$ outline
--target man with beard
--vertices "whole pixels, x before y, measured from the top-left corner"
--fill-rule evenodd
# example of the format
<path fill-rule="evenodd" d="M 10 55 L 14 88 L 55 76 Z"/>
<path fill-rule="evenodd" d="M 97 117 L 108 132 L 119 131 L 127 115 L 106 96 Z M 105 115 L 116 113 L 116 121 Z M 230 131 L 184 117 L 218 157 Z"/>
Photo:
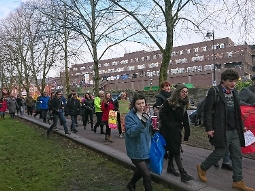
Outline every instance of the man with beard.
<path fill-rule="evenodd" d="M 255 76 L 254 74 L 251 78 L 252 82 L 252 84 L 248 87 L 242 89 L 239 94 L 240 105 L 255 106 Z"/>

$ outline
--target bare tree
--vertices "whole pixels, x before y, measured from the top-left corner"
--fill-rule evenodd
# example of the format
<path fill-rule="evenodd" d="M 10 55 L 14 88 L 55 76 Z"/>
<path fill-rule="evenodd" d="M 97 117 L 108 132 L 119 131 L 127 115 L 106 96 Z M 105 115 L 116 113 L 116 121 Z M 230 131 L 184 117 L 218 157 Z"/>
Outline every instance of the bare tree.
<path fill-rule="evenodd" d="M 72 14 L 72 17 L 67 18 L 67 28 L 70 29 L 80 35 L 84 40 L 81 46 L 85 45 L 89 51 L 94 63 L 94 71 L 95 93 L 98 94 L 99 90 L 99 69 L 98 65 L 100 60 L 109 49 L 114 46 L 126 40 L 131 36 L 137 34 L 137 30 L 134 28 L 131 33 L 126 31 L 131 28 L 127 20 L 124 19 L 128 16 L 125 14 L 116 12 L 115 8 L 112 3 L 104 0 L 76 0 L 78 1 L 70 0 L 60 0 L 67 8 Z M 102 53 L 98 53 L 100 49 Z"/>

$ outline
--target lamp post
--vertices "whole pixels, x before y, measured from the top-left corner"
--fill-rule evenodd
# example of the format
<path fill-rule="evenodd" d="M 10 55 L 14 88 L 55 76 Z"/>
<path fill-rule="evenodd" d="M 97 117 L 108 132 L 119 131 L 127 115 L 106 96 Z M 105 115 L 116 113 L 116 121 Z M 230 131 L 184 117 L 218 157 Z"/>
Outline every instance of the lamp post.
<path fill-rule="evenodd" d="M 210 32 L 207 32 L 206 37 L 211 38 L 212 36 L 213 42 L 213 47 L 212 45 L 213 53 L 213 80 L 212 85 L 214 86 L 218 85 L 216 83 L 216 75 L 215 71 L 216 67 L 215 66 L 215 51 L 214 42 L 215 40 L 214 31 Z"/>

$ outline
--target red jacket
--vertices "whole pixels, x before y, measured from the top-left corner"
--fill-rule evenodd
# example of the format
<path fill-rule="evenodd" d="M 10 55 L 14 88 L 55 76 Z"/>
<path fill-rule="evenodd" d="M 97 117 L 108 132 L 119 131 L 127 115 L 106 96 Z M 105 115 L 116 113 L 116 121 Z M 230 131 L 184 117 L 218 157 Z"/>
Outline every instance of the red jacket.
<path fill-rule="evenodd" d="M 109 111 L 114 109 L 114 105 L 112 100 L 109 100 L 109 104 L 106 104 L 106 102 L 102 101 L 101 105 L 101 109 L 103 113 L 102 116 L 102 121 L 104 122 L 108 121 L 109 113 Z"/>
<path fill-rule="evenodd" d="M 1 102 L 0 104 L 2 104 L 2 107 L 0 107 L 0 112 L 5 112 L 7 109 L 7 102 L 5 101 Z"/>

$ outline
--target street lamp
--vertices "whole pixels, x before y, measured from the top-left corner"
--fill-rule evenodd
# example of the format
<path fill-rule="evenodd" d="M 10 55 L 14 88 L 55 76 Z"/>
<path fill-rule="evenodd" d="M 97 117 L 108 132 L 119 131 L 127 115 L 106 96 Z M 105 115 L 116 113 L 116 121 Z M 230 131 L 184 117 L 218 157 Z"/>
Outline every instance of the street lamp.
<path fill-rule="evenodd" d="M 214 48 L 215 50 L 214 43 L 215 40 L 214 31 L 211 32 L 207 32 L 206 36 L 207 38 L 211 38 L 212 36 L 213 40 L 213 47 L 212 45 L 213 51 L 213 81 L 212 85 L 215 86 L 216 86 L 216 77 L 215 68 L 216 70 L 215 65 L 215 53 Z"/>

